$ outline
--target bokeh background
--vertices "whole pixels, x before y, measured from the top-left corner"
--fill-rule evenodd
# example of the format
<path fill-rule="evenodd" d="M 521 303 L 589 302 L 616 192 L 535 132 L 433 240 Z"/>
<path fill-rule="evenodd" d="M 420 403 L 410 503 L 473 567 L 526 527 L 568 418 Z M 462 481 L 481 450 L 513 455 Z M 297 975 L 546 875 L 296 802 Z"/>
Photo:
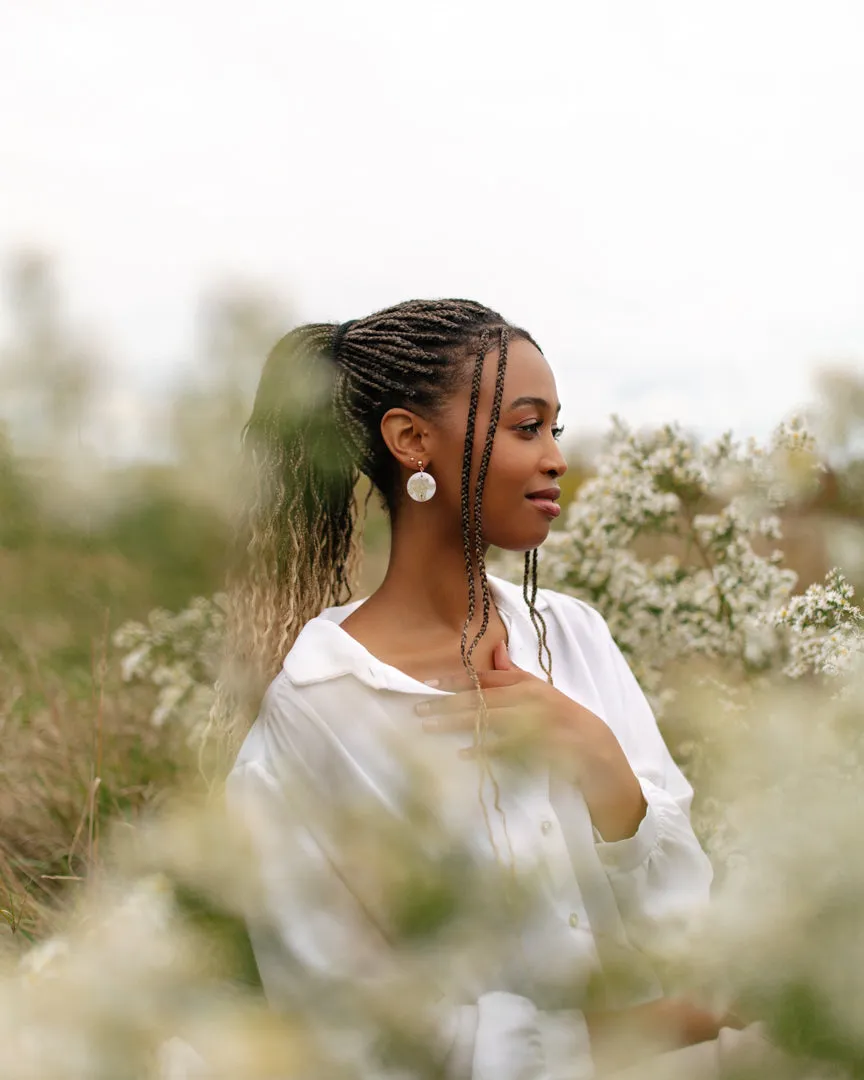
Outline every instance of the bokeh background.
<path fill-rule="evenodd" d="M 223 582 L 239 438 L 265 354 L 280 335 L 302 320 L 342 321 L 412 296 L 468 296 L 493 306 L 537 336 L 558 377 L 568 458 L 565 504 L 587 479 L 612 413 L 636 427 L 675 421 L 702 440 L 726 431 L 762 439 L 783 419 L 802 414 L 817 434 L 824 467 L 817 483 L 784 512 L 784 551 L 802 589 L 839 563 L 859 589 L 864 583 L 864 127 L 863 8 L 852 0 L 820 3 L 557 2 L 320 3 L 79 0 L 0 0 L 0 903 L 3 946 L 19 951 L 52 932 L 67 901 L 99 865 L 100 837 L 111 822 L 134 823 L 196 777 L 194 756 L 178 728 L 148 724 L 156 689 L 124 682 L 111 637 L 120 624 L 215 593 Z M 372 503 L 362 588 L 373 588 L 386 563 L 386 523 Z"/>

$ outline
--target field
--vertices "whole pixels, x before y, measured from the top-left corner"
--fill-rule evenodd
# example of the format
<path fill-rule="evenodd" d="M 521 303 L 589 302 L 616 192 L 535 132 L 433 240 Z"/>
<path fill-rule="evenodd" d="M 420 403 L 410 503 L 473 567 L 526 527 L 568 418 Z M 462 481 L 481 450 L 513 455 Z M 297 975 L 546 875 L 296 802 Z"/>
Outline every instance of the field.
<path fill-rule="evenodd" d="M 128 619 L 142 619 L 155 607 L 179 610 L 195 596 L 212 594 L 222 586 L 223 555 L 229 539 L 226 525 L 205 505 L 196 507 L 176 493 L 178 477 L 169 472 L 131 472 L 116 481 L 118 491 L 137 491 L 98 532 L 82 533 L 39 518 L 34 494 L 30 503 L 19 496 L 25 490 L 22 464 L 9 458 L 3 519 L 8 544 L 0 551 L 0 714 L 4 751 L 0 772 L 0 874 L 7 915 L 0 928 L 7 945 L 22 947 L 48 933 L 73 892 L 98 867 L 100 837 L 113 822 L 134 822 L 177 786 L 199 786 L 194 757 L 176 727 L 155 728 L 146 720 L 153 708 L 155 688 L 122 681 L 118 651 L 111 644 L 112 633 Z M 784 520 L 786 561 L 799 575 L 802 588 L 822 579 L 830 567 L 827 539 L 855 520 L 825 508 L 817 498 L 811 508 L 799 508 Z M 386 524 L 373 502 L 360 593 L 373 589 L 386 564 Z M 642 544 L 642 555 L 660 554 L 656 539 Z"/>
<path fill-rule="evenodd" d="M 131 620 L 146 623 L 154 611 L 179 612 L 221 590 L 231 537 L 225 489 L 218 484 L 219 453 L 200 453 L 163 465 L 104 466 L 99 482 L 77 498 L 60 459 L 15 452 L 8 441 L 0 454 L 0 958 L 12 1037 L 0 1064 L 14 1077 L 22 1034 L 43 1076 L 160 1076 L 154 1055 L 177 1034 L 199 1046 L 221 1046 L 231 1075 L 270 1077 L 290 1059 L 297 1077 L 313 1062 L 328 1075 L 337 1043 L 310 1044 L 310 1024 L 372 1024 L 391 1049 L 431 1077 L 427 1036 L 405 1020 L 430 984 L 416 943 L 436 934 L 444 957 L 454 942 L 447 929 L 470 921 L 480 953 L 497 949 L 494 927 L 483 915 L 490 882 L 445 859 L 430 866 L 418 853 L 417 836 L 440 848 L 442 840 L 420 819 L 376 850 L 362 821 L 346 823 L 353 848 L 366 853 L 365 871 L 397 917 L 403 960 L 396 989 L 383 1000 L 347 999 L 334 1008 L 305 989 L 289 1024 L 275 1026 L 256 991 L 257 976 L 239 914 L 250 888 L 242 847 L 212 805 L 209 775 L 179 707 L 158 725 L 151 718 L 164 690 L 154 679 L 123 679 L 124 654 L 113 635 Z M 546 582 L 590 599 L 605 615 L 656 709 L 672 750 L 698 789 L 693 821 L 717 868 L 721 888 L 714 922 L 687 954 L 656 958 L 671 986 L 709 996 L 718 992 L 770 1026 L 774 1039 L 789 1053 L 862 1066 L 864 1026 L 850 1002 L 864 1001 L 864 984 L 848 970 L 848 952 L 864 946 L 859 900 L 864 873 L 854 821 L 864 762 L 859 690 L 838 693 L 836 674 L 860 647 L 863 621 L 843 578 L 824 576 L 840 561 L 852 586 L 864 585 L 860 462 L 822 471 L 800 430 L 782 431 L 772 459 L 783 476 L 806 480 L 785 496 L 778 518 L 742 515 L 703 475 L 703 449 L 673 428 L 641 436 L 620 429 L 605 456 L 593 459 L 574 448 L 564 499 L 569 508 L 547 544 Z M 374 588 L 387 566 L 387 523 L 373 500 L 367 525 L 360 595 Z M 757 891 L 743 905 L 735 875 L 742 861 L 759 870 Z M 729 458 L 762 481 L 763 459 L 744 450 Z M 78 1039 L 87 1048 L 81 1064 L 68 1049 Z"/>

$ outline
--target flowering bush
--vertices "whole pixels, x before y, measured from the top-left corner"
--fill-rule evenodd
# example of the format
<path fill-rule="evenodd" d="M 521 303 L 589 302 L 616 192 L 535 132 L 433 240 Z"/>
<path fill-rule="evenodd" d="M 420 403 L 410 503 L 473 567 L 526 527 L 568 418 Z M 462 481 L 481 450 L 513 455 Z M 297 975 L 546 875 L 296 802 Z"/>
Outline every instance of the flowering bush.
<path fill-rule="evenodd" d="M 569 511 L 564 530 L 552 532 L 540 553 L 540 584 L 579 596 L 601 612 L 659 716 L 664 716 L 675 694 L 663 681 L 671 664 L 697 657 L 723 661 L 726 670 L 741 676 L 781 670 L 794 677 L 808 671 L 828 673 L 850 665 L 860 649 L 861 611 L 852 604 L 852 590 L 839 571 L 832 570 L 827 587 L 812 587 L 802 598 L 791 598 L 797 575 L 783 565 L 780 550 L 759 554 L 757 547 L 782 539 L 777 509 L 813 480 L 818 468 L 813 439 L 797 421 L 779 426 L 766 448 L 751 439 L 742 445 L 727 434 L 702 446 L 673 425 L 637 434 L 616 418 L 595 476 L 583 485 Z M 505 555 L 498 564 L 508 576 L 516 576 L 517 560 Z"/>

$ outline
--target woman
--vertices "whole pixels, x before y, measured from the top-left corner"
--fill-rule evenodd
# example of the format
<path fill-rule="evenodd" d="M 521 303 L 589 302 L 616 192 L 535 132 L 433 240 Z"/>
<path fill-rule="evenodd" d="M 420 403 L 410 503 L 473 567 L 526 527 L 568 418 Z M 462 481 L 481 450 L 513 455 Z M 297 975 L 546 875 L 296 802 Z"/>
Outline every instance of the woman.
<path fill-rule="evenodd" d="M 646 701 L 600 615 L 579 600 L 537 587 L 537 552 L 558 513 L 558 482 L 567 467 L 559 447 L 558 396 L 551 368 L 530 335 L 476 302 L 410 301 L 343 325 L 304 325 L 283 338 L 267 361 L 244 440 L 255 470 L 245 551 L 251 562 L 235 595 L 235 658 L 273 679 L 227 784 L 229 801 L 246 817 L 262 863 L 266 917 L 249 919 L 265 990 L 274 1002 L 290 994 L 296 963 L 326 979 L 368 979 L 388 947 L 330 845 L 297 792 L 360 793 L 390 811 L 398 804 L 399 764 L 393 741 L 431 763 L 444 784 L 439 812 L 471 839 L 473 857 L 542 871 L 543 895 L 521 937 L 517 958 L 482 976 L 473 999 L 441 1004 L 440 1041 L 442 1066 L 450 1076 L 579 1077 L 594 1075 L 596 1052 L 632 1019 L 677 1048 L 716 1038 L 721 1021 L 687 1003 L 663 999 L 655 979 L 643 984 L 639 997 L 599 1012 L 581 1008 L 589 981 L 612 953 L 633 957 L 707 901 L 712 870 L 689 824 L 691 789 L 669 755 Z M 354 490 L 360 472 L 370 479 L 388 511 L 391 531 L 390 561 L 382 585 L 366 599 L 346 603 L 356 547 Z M 485 572 L 488 546 L 526 553 L 523 590 Z M 332 888 L 311 903 L 299 860 L 317 855 Z M 501 751 L 531 752 L 530 765 L 509 769 Z"/>

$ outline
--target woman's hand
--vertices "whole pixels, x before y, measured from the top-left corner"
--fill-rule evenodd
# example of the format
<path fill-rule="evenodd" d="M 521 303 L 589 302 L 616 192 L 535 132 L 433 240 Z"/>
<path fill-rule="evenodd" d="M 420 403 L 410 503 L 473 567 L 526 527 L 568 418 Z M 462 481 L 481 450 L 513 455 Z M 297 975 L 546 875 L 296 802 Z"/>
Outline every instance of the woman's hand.
<path fill-rule="evenodd" d="M 600 718 L 549 684 L 511 663 L 503 642 L 498 643 L 493 654 L 494 670 L 477 673 L 486 703 L 489 729 L 498 737 L 486 749 L 493 754 L 540 752 L 546 761 L 564 770 L 583 792 L 593 823 L 606 842 L 633 836 L 647 809 L 641 787 L 612 731 Z M 448 696 L 437 696 L 415 706 L 428 732 L 474 732 L 479 704 L 478 695 L 467 677 L 439 682 L 440 689 L 456 691 Z M 476 747 L 462 754 L 476 753 Z"/>
<path fill-rule="evenodd" d="M 720 1014 L 680 998 L 662 998 L 625 1009 L 584 1013 L 595 1062 L 602 1063 L 605 1071 L 621 1069 L 643 1058 L 647 1044 L 655 1051 L 681 1048 L 705 1041 L 716 1039 L 722 1027 L 743 1028 L 746 1023 L 732 1014 Z"/>

